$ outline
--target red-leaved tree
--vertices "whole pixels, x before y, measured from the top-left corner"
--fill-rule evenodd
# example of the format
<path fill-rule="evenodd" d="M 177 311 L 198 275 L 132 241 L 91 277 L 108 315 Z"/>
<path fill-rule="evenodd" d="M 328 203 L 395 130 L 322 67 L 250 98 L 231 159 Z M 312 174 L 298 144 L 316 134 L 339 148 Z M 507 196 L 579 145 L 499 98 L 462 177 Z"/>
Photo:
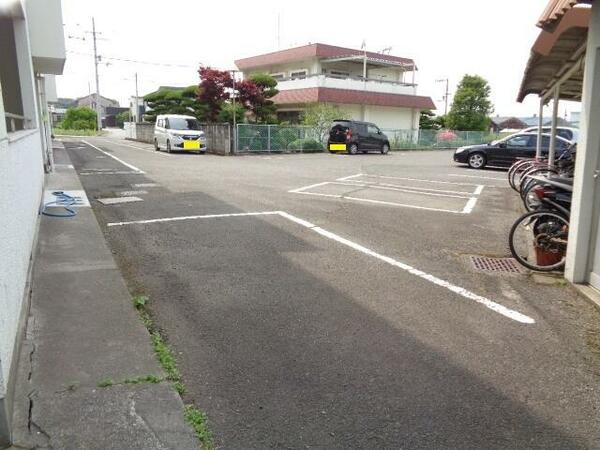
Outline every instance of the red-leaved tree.
<path fill-rule="evenodd" d="M 278 82 L 268 74 L 255 74 L 248 79 L 236 82 L 235 86 L 238 102 L 243 108 L 251 112 L 257 122 L 269 123 L 275 118 L 275 106 L 270 98 L 277 94 L 276 86 Z M 225 101 L 229 99 L 229 95 L 234 84 L 230 72 L 218 70 L 207 67 L 200 67 L 199 72 L 201 80 L 198 99 L 202 103 L 208 106 L 207 119 L 213 122 L 217 120 Z"/>
<path fill-rule="evenodd" d="M 229 98 L 229 94 L 225 90 L 232 88 L 233 82 L 230 72 L 213 69 L 209 67 L 200 67 L 199 72 L 201 82 L 198 96 L 198 100 L 207 106 L 208 110 L 206 116 L 208 121 L 213 122 L 217 121 L 223 102 Z"/>

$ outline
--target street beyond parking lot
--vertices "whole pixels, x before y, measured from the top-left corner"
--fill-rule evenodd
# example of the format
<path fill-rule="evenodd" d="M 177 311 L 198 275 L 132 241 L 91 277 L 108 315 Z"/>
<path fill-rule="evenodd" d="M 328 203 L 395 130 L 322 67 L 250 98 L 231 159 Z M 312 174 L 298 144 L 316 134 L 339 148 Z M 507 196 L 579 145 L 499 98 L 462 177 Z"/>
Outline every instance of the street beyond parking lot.
<path fill-rule="evenodd" d="M 156 153 L 149 145 L 106 138 L 91 138 L 85 141 L 69 140 L 65 144 L 105 235 L 133 294 L 148 294 L 153 317 L 175 350 L 187 389 L 185 398 L 206 412 L 218 447 L 236 448 L 600 448 L 599 400 L 600 348 L 599 313 L 563 284 L 536 284 L 528 274 L 486 274 L 473 268 L 469 256 L 507 257 L 507 231 L 519 213 L 518 199 L 507 186 L 505 171 L 474 171 L 453 165 L 448 151 L 358 155 L 303 154 L 235 157 Z"/>

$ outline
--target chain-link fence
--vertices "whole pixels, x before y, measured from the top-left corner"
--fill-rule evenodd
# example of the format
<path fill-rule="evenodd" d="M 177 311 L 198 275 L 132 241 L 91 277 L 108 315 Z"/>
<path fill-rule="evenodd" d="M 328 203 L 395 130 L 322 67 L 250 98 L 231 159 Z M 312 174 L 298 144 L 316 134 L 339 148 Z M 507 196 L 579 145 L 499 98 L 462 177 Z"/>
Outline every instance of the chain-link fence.
<path fill-rule="evenodd" d="M 482 131 L 462 131 L 440 130 L 396 130 L 384 129 L 383 132 L 389 137 L 391 150 L 424 149 L 433 149 L 456 148 L 461 146 L 488 143 L 501 137 L 499 134 Z"/>
<path fill-rule="evenodd" d="M 237 124 L 237 146 L 236 153 L 267 152 L 320 152 L 326 150 L 327 141 L 323 141 L 317 129 L 306 126 L 293 126 Z M 382 129 L 389 139 L 391 150 L 430 149 L 441 149 L 454 148 L 466 145 L 488 143 L 502 136 L 481 131 L 420 130 Z"/>
<path fill-rule="evenodd" d="M 313 128 L 305 126 L 256 125 L 250 124 L 239 124 L 237 127 L 237 153 L 260 152 L 321 152 L 325 148 L 318 134 Z"/>

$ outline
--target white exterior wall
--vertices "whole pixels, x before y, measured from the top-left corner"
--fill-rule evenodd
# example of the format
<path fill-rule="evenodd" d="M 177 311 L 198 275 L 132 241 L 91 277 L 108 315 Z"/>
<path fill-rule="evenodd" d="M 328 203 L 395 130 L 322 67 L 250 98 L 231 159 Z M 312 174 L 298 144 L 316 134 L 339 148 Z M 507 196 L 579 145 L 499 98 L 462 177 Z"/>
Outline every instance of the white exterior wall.
<path fill-rule="evenodd" d="M 47 74 L 62 74 L 66 56 L 62 19 L 61 0 L 27 0 L 25 3 L 26 8 L 30 42 L 31 48 L 31 54 L 36 71 Z"/>
<path fill-rule="evenodd" d="M 313 88 L 317 87 L 339 89 L 343 89 L 391 94 L 412 95 L 416 95 L 416 87 L 408 85 L 398 84 L 375 80 L 363 81 L 355 79 L 345 79 L 335 78 L 324 75 L 318 75 L 302 79 L 285 80 L 278 82 L 277 88 L 281 91 L 285 90 L 298 89 Z"/>
<path fill-rule="evenodd" d="M 8 442 L 10 431 L 9 426 L 12 400 L 10 388 L 16 365 L 16 357 L 14 353 L 18 348 L 19 333 L 24 327 L 24 313 L 27 300 L 26 286 L 37 230 L 39 209 L 44 186 L 44 161 L 49 144 L 47 125 L 46 81 L 42 75 L 48 70 L 55 73 L 64 66 L 64 53 L 60 62 L 60 53 L 48 42 L 37 42 L 37 60 L 32 58 L 30 34 L 32 25 L 28 23 L 28 14 L 37 17 L 38 23 L 35 27 L 59 27 L 59 31 L 41 30 L 44 36 L 56 35 L 62 39 L 62 20 L 59 0 L 22 0 L 16 3 L 16 13 L 12 18 L 14 29 L 14 46 L 20 91 L 20 99 L 14 87 L 15 81 L 11 80 L 13 88 L 11 94 L 13 103 L 20 102 L 25 118 L 25 129 L 8 133 L 5 124 L 5 112 L 0 79 L 0 206 L 4 212 L 0 216 L 0 447 Z"/>
<path fill-rule="evenodd" d="M 413 110 L 408 108 L 387 107 L 367 105 L 365 108 L 365 121 L 375 123 L 379 128 L 394 129 L 413 129 Z"/>
<path fill-rule="evenodd" d="M 9 134 L 9 140 L 4 140 L 0 145 L 2 160 L 0 167 L 0 204 L 7 213 L 0 215 L 0 390 L 0 400 L 6 395 L 6 383 L 10 371 L 24 295 L 24 291 L 34 239 L 36 233 L 38 209 L 40 204 L 44 179 L 40 130 L 25 130 Z M 1 121 L 5 121 L 2 113 Z"/>

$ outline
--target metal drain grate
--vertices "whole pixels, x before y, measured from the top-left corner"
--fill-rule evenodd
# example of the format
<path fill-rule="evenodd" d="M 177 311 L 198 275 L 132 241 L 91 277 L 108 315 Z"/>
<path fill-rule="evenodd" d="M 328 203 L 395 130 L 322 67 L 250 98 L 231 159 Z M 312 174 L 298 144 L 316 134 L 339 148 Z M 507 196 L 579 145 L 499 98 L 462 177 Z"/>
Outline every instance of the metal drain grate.
<path fill-rule="evenodd" d="M 523 270 L 514 258 L 497 258 L 474 256 L 470 256 L 471 262 L 474 268 L 477 270 L 488 272 L 520 273 L 524 272 Z"/>

